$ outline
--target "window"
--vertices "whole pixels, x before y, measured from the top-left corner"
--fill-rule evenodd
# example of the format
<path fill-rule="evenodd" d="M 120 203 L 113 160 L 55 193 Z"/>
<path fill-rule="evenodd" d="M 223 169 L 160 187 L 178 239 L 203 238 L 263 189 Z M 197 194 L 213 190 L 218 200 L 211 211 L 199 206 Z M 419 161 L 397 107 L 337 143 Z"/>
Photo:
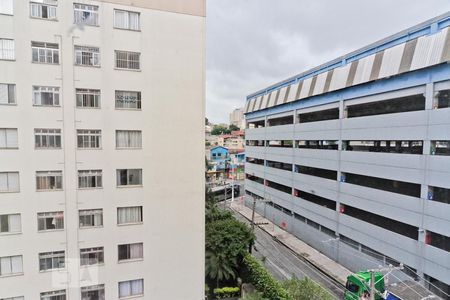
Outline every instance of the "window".
<path fill-rule="evenodd" d="M 85 170 L 81 171 L 78 171 L 78 188 L 101 188 L 102 186 L 102 170 Z"/>
<path fill-rule="evenodd" d="M 143 295 L 144 290 L 143 289 L 143 283 L 144 285 L 143 279 L 137 279 L 139 280 L 134 280 L 119 282 L 119 297 L 120 299 L 132 296 Z"/>
<path fill-rule="evenodd" d="M 0 0 L 0 14 L 13 15 L 13 1 L 15 0 Z"/>
<path fill-rule="evenodd" d="M 115 67 L 121 69 L 141 70 L 140 69 L 140 53 L 133 52 L 121 51 L 116 50 L 115 53 Z"/>
<path fill-rule="evenodd" d="M 267 186 L 269 187 L 285 193 L 292 194 L 292 188 L 288 186 L 281 184 L 272 181 L 266 180 Z"/>
<path fill-rule="evenodd" d="M 260 184 L 264 184 L 264 179 L 254 175 L 248 174 L 246 174 L 246 179 L 252 181 L 256 182 Z"/>
<path fill-rule="evenodd" d="M 53 251 L 55 252 L 51 252 L 39 253 L 39 270 L 42 271 L 57 269 L 60 269 L 65 267 L 65 251 Z"/>
<path fill-rule="evenodd" d="M 345 173 L 343 177 L 345 178 L 345 182 L 348 183 L 367 187 L 386 191 L 405 195 L 420 198 L 421 185 L 419 184 L 388 179 L 368 176 L 356 174 L 349 173 Z"/>
<path fill-rule="evenodd" d="M 94 26 L 98 26 L 98 21 L 99 15 L 98 10 L 98 6 L 84 4 L 74 3 L 74 23 L 76 24 L 80 24 Z"/>
<path fill-rule="evenodd" d="M 263 147 L 265 146 L 265 141 L 263 140 L 246 140 L 246 146 Z"/>
<path fill-rule="evenodd" d="M 336 210 L 336 202 L 332 200 L 319 196 L 302 191 L 295 189 L 294 191 L 294 195 L 302 199 L 310 202 L 327 208 L 332 210 Z"/>
<path fill-rule="evenodd" d="M 0 257 L 0 276 L 19 274 L 23 273 L 22 255 L 18 255 L 16 256 L 12 256 Z"/>
<path fill-rule="evenodd" d="M 424 95 L 414 95 L 405 97 L 393 99 L 367 103 L 352 105 L 347 107 L 347 114 L 348 118 L 367 116 L 407 112 L 425 110 L 425 99 Z"/>
<path fill-rule="evenodd" d="M 438 92 L 437 99 L 437 108 L 446 108 L 450 107 L 450 90 L 442 90 Z"/>
<path fill-rule="evenodd" d="M 75 54 L 75 63 L 76 65 L 87 66 L 96 66 L 96 67 L 100 66 L 100 49 L 96 47 L 80 46 L 75 46 L 74 50 Z"/>
<path fill-rule="evenodd" d="M 39 63 L 55 64 L 59 64 L 59 45 L 55 43 L 36 42 L 32 41 L 31 43 L 32 49 L 32 62 Z"/>
<path fill-rule="evenodd" d="M 92 89 L 76 89 L 76 106 L 79 108 L 99 108 L 100 106 L 100 90 Z"/>
<path fill-rule="evenodd" d="M 306 113 L 301 113 L 298 115 L 299 119 L 299 123 L 305 123 L 323 121 L 337 119 L 339 119 L 339 108 L 332 108 L 334 109 L 329 109 L 325 110 L 317 111 Z"/>
<path fill-rule="evenodd" d="M 418 238 L 418 227 L 407 224 L 388 218 L 372 213 L 353 207 L 346 205 L 340 210 L 346 215 L 385 229 L 405 236 L 415 240 L 419 239 Z"/>
<path fill-rule="evenodd" d="M 117 186 L 125 186 L 142 185 L 142 169 L 121 169 L 117 170 Z"/>
<path fill-rule="evenodd" d="M 343 150 L 348 151 L 357 151 L 391 153 L 414 154 L 423 154 L 423 141 L 418 140 L 416 141 L 410 141 L 406 140 L 404 141 L 391 141 L 369 140 L 354 140 L 352 141 L 343 141 Z"/>
<path fill-rule="evenodd" d="M 268 167 L 275 168 L 288 171 L 292 171 L 292 164 L 280 162 L 272 161 L 266 161 L 266 164 Z"/>
<path fill-rule="evenodd" d="M 101 130 L 94 130 L 82 129 L 84 130 L 79 129 L 78 131 L 77 129 L 77 146 L 80 150 L 80 148 L 87 149 L 99 149 L 101 146 Z"/>
<path fill-rule="evenodd" d="M 116 133 L 116 148 L 142 148 L 142 133 L 141 131 L 129 130 L 117 130 Z"/>
<path fill-rule="evenodd" d="M 296 143 L 296 147 L 302 149 L 311 149 L 330 150 L 338 150 L 338 141 L 334 140 L 297 140 Z"/>
<path fill-rule="evenodd" d="M 61 130 L 59 129 L 36 129 L 34 130 L 35 138 L 35 148 L 40 149 L 60 149 L 61 147 Z"/>
<path fill-rule="evenodd" d="M 83 266 L 93 265 L 100 264 L 104 263 L 104 248 L 102 247 L 96 247 L 92 248 L 88 248 L 80 249 L 80 265 Z"/>
<path fill-rule="evenodd" d="M 52 20 L 56 20 L 57 16 L 56 17 L 57 5 L 57 0 L 34 0 L 30 3 L 31 17 L 45 19 Z"/>
<path fill-rule="evenodd" d="M 290 116 L 281 117 L 277 118 L 269 119 L 267 122 L 267 126 L 277 126 L 293 124 L 294 123 L 294 119 L 292 115 Z"/>
<path fill-rule="evenodd" d="M 0 38 L 0 60 L 15 60 L 15 45 L 14 40 L 10 39 L 4 39 Z"/>
<path fill-rule="evenodd" d="M 319 177 L 332 180 L 337 180 L 337 171 L 319 168 L 316 168 L 307 166 L 295 165 L 295 172 L 307 175 Z"/>
<path fill-rule="evenodd" d="M 24 300 L 24 297 L 22 296 L 18 297 L 14 297 L 4 298 L 0 299 L 1 300 Z"/>
<path fill-rule="evenodd" d="M 18 133 L 17 129 L 4 128 L 0 128 L 0 149 L 17 149 L 18 147 Z"/>
<path fill-rule="evenodd" d="M 246 162 L 248 163 L 260 165 L 264 165 L 264 159 L 253 158 L 251 157 L 246 157 Z"/>
<path fill-rule="evenodd" d="M 104 284 L 100 284 L 102 285 L 98 285 L 83 287 L 81 287 L 81 300 L 104 300 L 105 298 L 105 288 Z"/>
<path fill-rule="evenodd" d="M 118 224 L 120 224 L 141 223 L 143 220 L 142 210 L 142 206 L 138 206 L 134 207 L 121 207 L 117 208 L 117 210 Z"/>
<path fill-rule="evenodd" d="M 143 243 L 134 243 L 132 244 L 126 244 L 118 245 L 118 260 L 120 261 L 133 260 L 142 259 L 143 257 Z"/>
<path fill-rule="evenodd" d="M 40 294 L 40 300 L 66 300 L 66 291 L 64 290 L 60 290 L 56 291 L 44 292 Z"/>
<path fill-rule="evenodd" d="M 20 188 L 19 183 L 19 173 L 17 172 L 0 172 L 0 193 L 3 192 L 19 192 Z"/>
<path fill-rule="evenodd" d="M 62 190 L 62 171 L 40 171 L 36 172 L 36 186 L 37 190 Z"/>
<path fill-rule="evenodd" d="M 140 14 L 141 13 L 114 9 L 114 27 L 120 29 L 136 30 L 140 30 Z"/>
<path fill-rule="evenodd" d="M 261 120 L 259 121 L 248 121 L 247 124 L 247 128 L 252 129 L 258 128 L 262 128 L 265 127 L 265 120 Z"/>
<path fill-rule="evenodd" d="M 60 91 L 59 87 L 51 87 L 37 86 L 33 86 L 33 104 L 37 106 L 58 106 L 60 105 L 59 100 L 59 91 Z"/>
<path fill-rule="evenodd" d="M 79 224 L 80 228 L 91 227 L 98 227 L 103 226 L 103 213 L 102 209 L 91 209 L 87 210 L 80 210 L 79 213 Z"/>
<path fill-rule="evenodd" d="M 19 214 L 3 214 L 5 215 L 0 215 L 0 234 L 3 233 L 16 233 L 21 232 L 21 215 Z"/>
<path fill-rule="evenodd" d="M 13 84 L 6 84 L 0 83 L 0 105 L 4 104 L 5 105 L 10 104 L 8 105 L 15 104 L 16 104 L 15 93 L 15 85 Z"/>
<path fill-rule="evenodd" d="M 293 141 L 291 140 L 267 140 L 266 143 L 267 146 L 270 147 L 277 147 L 288 148 L 292 148 L 293 146 Z"/>
<path fill-rule="evenodd" d="M 431 141 L 431 147 L 430 151 L 431 155 L 437 155 L 450 156 L 450 141 L 446 140 L 447 141 L 440 140 L 442 141 Z"/>
<path fill-rule="evenodd" d="M 450 252 L 450 237 L 436 233 L 427 230 L 426 235 L 426 243 L 432 246 L 436 247 L 445 251 Z"/>
<path fill-rule="evenodd" d="M 443 203 L 450 204 L 450 189 L 439 187 L 437 187 L 429 186 L 428 199 L 431 200 L 437 201 Z"/>
<path fill-rule="evenodd" d="M 59 230 L 64 229 L 64 215 L 63 211 L 58 211 L 56 212 L 47 212 L 39 213 L 37 214 L 38 222 L 38 231 L 42 231 Z"/>
<path fill-rule="evenodd" d="M 125 91 L 117 91 L 116 90 L 115 95 L 116 108 L 123 109 L 136 109 L 140 110 L 141 108 L 141 92 Z"/>

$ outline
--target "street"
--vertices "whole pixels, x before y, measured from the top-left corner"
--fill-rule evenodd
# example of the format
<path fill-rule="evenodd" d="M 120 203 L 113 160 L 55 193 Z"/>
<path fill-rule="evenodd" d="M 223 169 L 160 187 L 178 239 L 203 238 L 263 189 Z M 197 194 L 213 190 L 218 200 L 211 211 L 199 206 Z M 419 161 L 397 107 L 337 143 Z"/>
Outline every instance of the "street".
<path fill-rule="evenodd" d="M 255 226 L 256 244 L 255 242 L 253 255 L 258 258 L 265 257 L 264 265 L 272 274 L 276 279 L 281 280 L 289 279 L 294 275 L 301 280 L 305 275 L 328 290 L 333 297 L 337 299 L 343 299 L 344 291 L 344 287 L 329 278 L 307 262 L 300 258 L 293 252 L 257 226 Z M 249 221 L 237 212 L 233 212 L 235 217 L 239 220 L 249 224 Z"/>

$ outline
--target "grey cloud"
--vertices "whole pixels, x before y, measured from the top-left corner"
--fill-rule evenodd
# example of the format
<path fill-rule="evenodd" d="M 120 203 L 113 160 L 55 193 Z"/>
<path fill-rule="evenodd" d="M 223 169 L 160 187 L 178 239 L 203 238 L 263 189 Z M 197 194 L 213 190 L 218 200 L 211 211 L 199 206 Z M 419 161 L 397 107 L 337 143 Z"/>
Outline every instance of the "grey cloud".
<path fill-rule="evenodd" d="M 212 122 L 227 122 L 229 112 L 234 108 L 243 106 L 247 95 L 265 87 L 368 44 L 450 10 L 449 0 L 380 0 L 374 1 L 352 0 L 308 0 L 207 0 L 207 89 L 206 93 L 207 115 Z"/>

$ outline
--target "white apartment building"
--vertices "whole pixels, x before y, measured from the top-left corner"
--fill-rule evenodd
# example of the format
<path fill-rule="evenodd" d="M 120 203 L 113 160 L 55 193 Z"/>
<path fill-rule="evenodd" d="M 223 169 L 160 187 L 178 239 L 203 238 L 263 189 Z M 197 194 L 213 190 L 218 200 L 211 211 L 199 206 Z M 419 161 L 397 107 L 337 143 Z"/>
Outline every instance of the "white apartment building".
<path fill-rule="evenodd" d="M 76 0 L 0 0 L 0 300 L 122 299 L 193 300 L 203 299 L 204 288 L 204 172 L 200 166 L 204 166 L 204 60 L 205 0 Z M 173 139 L 184 144 L 182 156 L 176 154 Z M 183 166 L 183 172 L 176 172 L 177 166 Z"/>

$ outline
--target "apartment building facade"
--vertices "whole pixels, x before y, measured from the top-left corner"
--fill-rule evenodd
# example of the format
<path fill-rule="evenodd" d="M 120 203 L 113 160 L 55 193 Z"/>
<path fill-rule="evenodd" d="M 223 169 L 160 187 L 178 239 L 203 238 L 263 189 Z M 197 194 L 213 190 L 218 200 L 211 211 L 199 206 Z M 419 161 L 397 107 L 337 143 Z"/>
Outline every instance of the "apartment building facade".
<path fill-rule="evenodd" d="M 391 274 L 391 282 L 406 279 L 420 280 L 432 290 L 445 298 L 450 294 L 450 31 L 450 14 L 447 13 L 289 79 L 248 96 L 245 108 L 246 120 L 246 203 L 250 205 L 257 198 L 257 211 L 317 249 L 354 271 L 377 267 L 384 264 L 405 264 L 404 272 Z"/>
<path fill-rule="evenodd" d="M 75 1 L 49 0 L 0 0 L 0 299 L 26 300 L 99 299 L 202 299 L 204 291 L 204 171 L 197 167 L 204 164 L 204 63 L 205 3 L 201 0 L 136 0 Z M 184 144 L 184 154 L 181 158 L 170 150 L 174 138 Z M 176 175 L 172 170 L 181 164 L 191 176 Z M 192 109 L 186 113 L 186 104 Z"/>

